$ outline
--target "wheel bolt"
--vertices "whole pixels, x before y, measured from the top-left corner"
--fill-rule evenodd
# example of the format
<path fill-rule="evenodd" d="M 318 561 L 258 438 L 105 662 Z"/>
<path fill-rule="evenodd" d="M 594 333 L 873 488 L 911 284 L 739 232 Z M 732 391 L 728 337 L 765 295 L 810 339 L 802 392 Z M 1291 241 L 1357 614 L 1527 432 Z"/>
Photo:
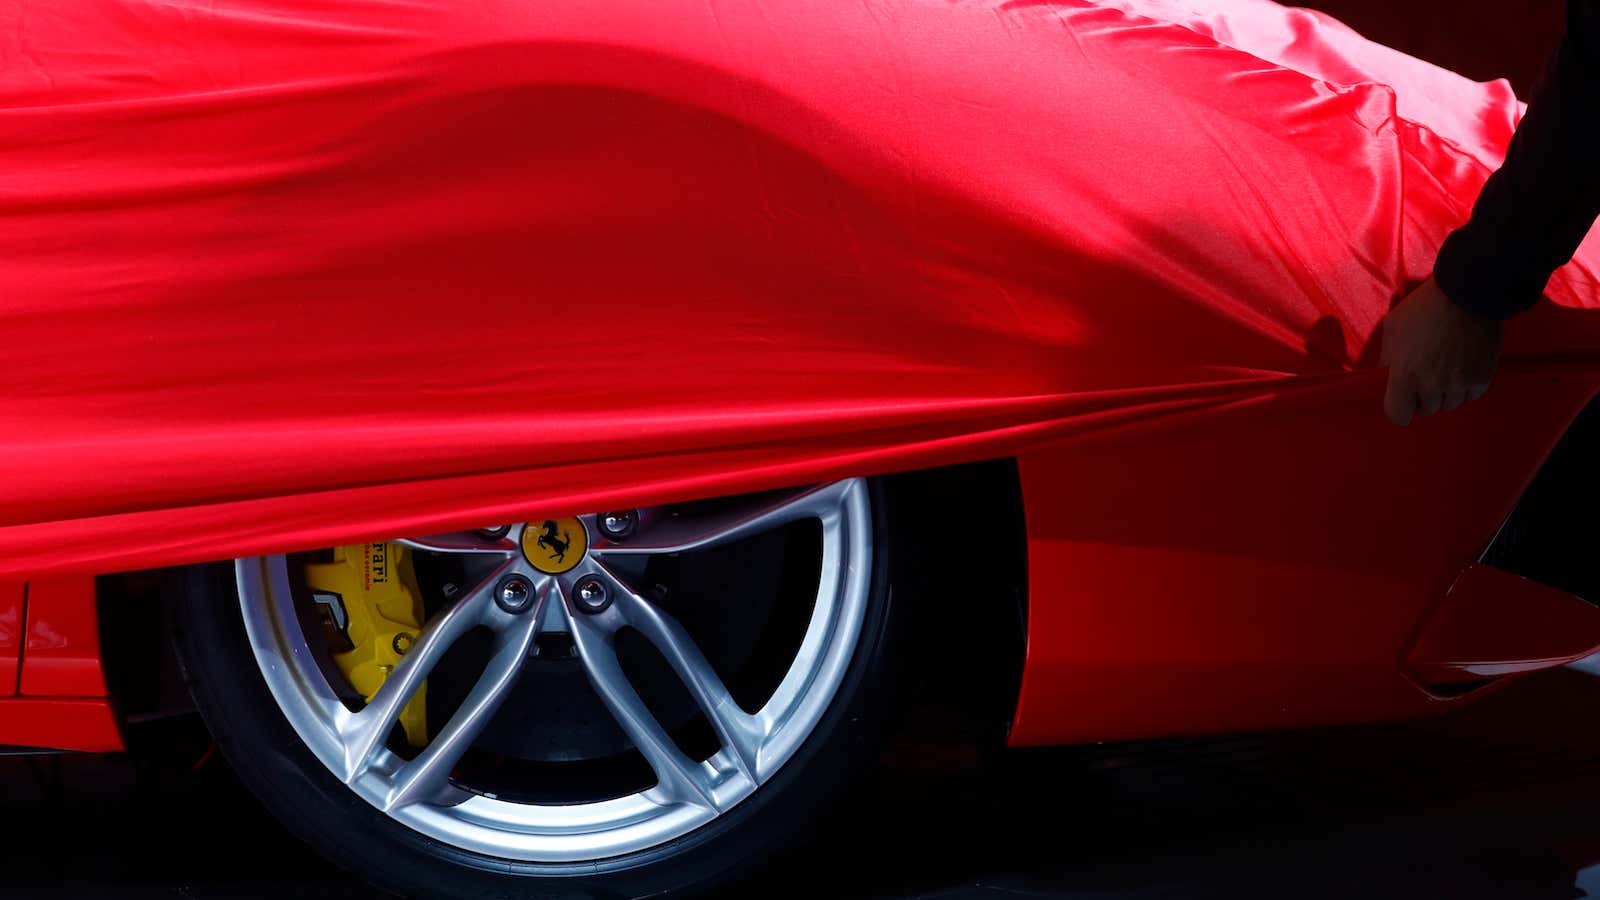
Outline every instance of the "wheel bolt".
<path fill-rule="evenodd" d="M 636 532 L 638 525 L 638 516 L 633 509 L 607 512 L 600 515 L 598 519 L 599 529 L 606 538 L 613 541 L 620 541 L 632 536 Z"/>
<path fill-rule="evenodd" d="M 573 597 L 579 609 L 586 613 L 597 614 L 608 608 L 611 602 L 610 594 L 604 583 L 593 577 L 586 577 L 576 584 L 573 591 Z"/>
<path fill-rule="evenodd" d="M 488 527 L 478 529 L 479 534 L 483 537 L 491 540 L 505 537 L 509 533 L 510 525 L 500 525 Z"/>
<path fill-rule="evenodd" d="M 531 607 L 534 597 L 533 585 L 524 577 L 519 575 L 510 575 L 501 581 L 496 589 L 495 598 L 496 602 L 503 610 L 515 614 L 525 612 Z"/>

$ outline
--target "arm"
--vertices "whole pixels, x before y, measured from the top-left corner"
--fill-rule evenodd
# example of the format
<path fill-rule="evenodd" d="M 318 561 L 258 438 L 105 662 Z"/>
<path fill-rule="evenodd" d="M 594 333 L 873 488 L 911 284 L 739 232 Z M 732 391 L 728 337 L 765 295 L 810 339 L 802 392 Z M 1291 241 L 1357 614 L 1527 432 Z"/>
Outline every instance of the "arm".
<path fill-rule="evenodd" d="M 1554 270 L 1569 260 L 1600 212 L 1600 73 L 1600 0 L 1568 0 L 1566 32 L 1509 146 L 1504 165 L 1487 180 L 1468 222 L 1447 238 L 1436 259 L 1434 277 L 1397 304 L 1383 325 L 1383 359 L 1391 368 L 1384 410 L 1396 424 L 1406 424 L 1414 417 L 1454 408 L 1486 392 L 1496 367 L 1501 345 L 1500 321 L 1536 303 Z"/>
<path fill-rule="evenodd" d="M 1554 270 L 1568 261 L 1600 212 L 1600 54 L 1600 4 L 1593 0 L 1569 0 L 1566 32 L 1510 144 L 1503 167 L 1488 179 L 1474 207 L 1470 221 L 1446 239 L 1435 262 L 1435 278 L 1445 294 L 1463 309 L 1492 319 L 1503 319 L 1534 305 Z"/>

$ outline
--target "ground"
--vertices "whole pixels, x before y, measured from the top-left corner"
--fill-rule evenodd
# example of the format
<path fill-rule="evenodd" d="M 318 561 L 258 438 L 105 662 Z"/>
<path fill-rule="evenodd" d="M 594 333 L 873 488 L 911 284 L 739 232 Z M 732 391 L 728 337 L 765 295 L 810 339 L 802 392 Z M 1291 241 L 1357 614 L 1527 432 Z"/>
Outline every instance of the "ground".
<path fill-rule="evenodd" d="M 874 794 L 794 859 L 775 866 L 739 897 L 1151 900 L 1248 897 L 1543 900 L 1600 897 L 1600 849 L 1600 679 L 1570 670 L 1538 675 L 1459 713 L 1426 721 L 1259 736 L 1076 748 L 1003 755 L 987 762 L 909 737 L 889 756 Z M 177 723 L 161 749 L 127 757 L 0 758 L 1 874 L 6 898 L 275 898 L 359 900 L 366 893 L 278 829 L 213 757 L 188 725 Z"/>

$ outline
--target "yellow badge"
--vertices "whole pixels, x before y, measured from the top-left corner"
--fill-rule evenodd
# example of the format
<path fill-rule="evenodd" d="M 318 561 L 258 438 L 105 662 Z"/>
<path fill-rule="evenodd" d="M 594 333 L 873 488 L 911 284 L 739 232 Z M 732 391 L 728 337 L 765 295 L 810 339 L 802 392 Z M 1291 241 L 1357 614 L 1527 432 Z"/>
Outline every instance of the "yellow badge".
<path fill-rule="evenodd" d="M 562 574 L 574 568 L 583 558 L 588 548 L 587 533 L 581 521 L 574 517 L 528 522 L 522 534 L 522 550 L 529 563 L 537 570 L 546 574 Z"/>

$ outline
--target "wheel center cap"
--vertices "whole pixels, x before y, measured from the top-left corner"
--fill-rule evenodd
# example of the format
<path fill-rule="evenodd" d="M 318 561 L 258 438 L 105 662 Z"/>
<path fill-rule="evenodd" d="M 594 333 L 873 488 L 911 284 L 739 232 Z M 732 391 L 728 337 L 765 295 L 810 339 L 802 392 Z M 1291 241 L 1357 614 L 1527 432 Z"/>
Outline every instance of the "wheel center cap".
<path fill-rule="evenodd" d="M 528 522 L 522 533 L 521 542 L 522 552 L 531 566 L 542 573 L 554 575 L 570 571 L 582 560 L 588 549 L 588 536 L 582 521 L 574 516 L 555 519 Z"/>

